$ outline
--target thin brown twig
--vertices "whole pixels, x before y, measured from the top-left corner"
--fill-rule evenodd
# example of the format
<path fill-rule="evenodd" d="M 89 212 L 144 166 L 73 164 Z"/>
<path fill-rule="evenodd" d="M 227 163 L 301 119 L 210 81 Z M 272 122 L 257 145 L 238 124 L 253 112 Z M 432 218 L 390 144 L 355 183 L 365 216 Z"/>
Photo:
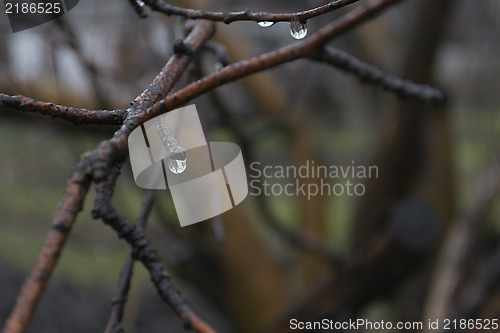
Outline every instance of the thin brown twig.
<path fill-rule="evenodd" d="M 236 21 L 253 21 L 258 22 L 265 21 L 270 22 L 291 21 L 296 20 L 304 22 L 308 19 L 328 13 L 358 1 L 360 0 L 338 0 L 332 1 L 324 5 L 307 10 L 291 13 L 280 13 L 254 12 L 248 9 L 236 12 L 214 12 L 203 10 L 197 10 L 170 5 L 164 1 L 160 0 L 147 0 L 143 2 L 152 8 L 152 10 L 161 12 L 168 15 L 173 15 L 185 17 L 191 19 L 202 19 L 223 22 L 227 24 Z"/>
<path fill-rule="evenodd" d="M 91 124 L 106 125 L 121 125 L 126 116 L 126 110 L 114 110 L 110 111 L 106 110 L 89 110 L 82 108 L 75 108 L 46 102 L 42 102 L 35 99 L 19 95 L 14 96 L 0 93 L 0 110 L 11 108 L 20 111 L 37 113 L 50 116 L 53 118 L 59 118 L 77 125 Z"/>
<path fill-rule="evenodd" d="M 99 217 L 107 224 L 115 230 L 119 238 L 125 239 L 132 248 L 133 258 L 140 261 L 145 267 L 149 273 L 152 281 L 158 293 L 164 302 L 169 305 L 183 322 L 186 327 L 194 330 L 200 333 L 210 333 L 215 332 L 211 327 L 195 314 L 186 300 L 182 297 L 180 292 L 175 286 L 170 276 L 161 263 L 157 250 L 150 245 L 143 232 L 136 226 L 131 223 L 118 212 L 111 202 L 107 201 L 99 204 L 99 210 L 94 210 L 93 213 L 94 218 Z"/>
<path fill-rule="evenodd" d="M 399 97 L 404 98 L 411 98 L 423 100 L 432 104 L 442 103 L 445 99 L 444 93 L 440 90 L 429 85 L 423 84 L 418 84 L 389 74 L 375 66 L 364 62 L 347 53 L 337 49 L 331 48 L 323 48 L 311 56 L 312 59 L 332 65 L 340 69 L 353 74 L 357 77 L 364 83 L 376 84 L 394 93 Z"/>
<path fill-rule="evenodd" d="M 112 308 L 105 331 L 105 333 L 112 333 L 118 331 L 121 327 L 121 323 L 125 305 L 127 298 L 133 273 L 134 261 L 131 250 L 121 271 L 118 283 L 118 286 L 111 303 Z M 148 217 L 153 207 L 155 190 L 148 190 L 143 201 L 142 208 L 137 220 L 137 227 L 142 233 L 146 229 Z"/>

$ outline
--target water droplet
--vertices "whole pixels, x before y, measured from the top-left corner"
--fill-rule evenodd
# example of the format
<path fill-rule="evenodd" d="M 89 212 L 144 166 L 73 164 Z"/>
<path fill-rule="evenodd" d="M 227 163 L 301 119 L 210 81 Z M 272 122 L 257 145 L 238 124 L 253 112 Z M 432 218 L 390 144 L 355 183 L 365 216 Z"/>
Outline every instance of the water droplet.
<path fill-rule="evenodd" d="M 294 20 L 290 22 L 290 32 L 292 36 L 296 39 L 300 39 L 304 38 L 307 34 L 307 29 L 305 21 L 304 23 L 303 23 L 297 20 Z"/>
<path fill-rule="evenodd" d="M 169 154 L 168 161 L 168 167 L 171 172 L 175 174 L 179 174 L 185 171 L 187 166 L 186 161 L 186 150 L 182 148 L 177 140 L 174 136 L 172 131 L 166 122 L 165 117 L 161 115 L 156 123 L 156 128 L 159 136 L 165 148 Z"/>
<path fill-rule="evenodd" d="M 261 21 L 257 23 L 259 24 L 258 25 L 262 27 L 269 27 L 273 25 L 274 25 L 275 22 L 269 21 Z"/>
<path fill-rule="evenodd" d="M 171 172 L 175 174 L 180 174 L 184 172 L 186 169 L 187 165 L 186 161 L 187 162 L 186 158 L 182 159 L 178 159 L 170 157 L 168 159 L 168 167 Z"/>
<path fill-rule="evenodd" d="M 145 6 L 145 3 L 144 2 L 140 0 L 136 0 L 136 2 L 141 8 Z"/>

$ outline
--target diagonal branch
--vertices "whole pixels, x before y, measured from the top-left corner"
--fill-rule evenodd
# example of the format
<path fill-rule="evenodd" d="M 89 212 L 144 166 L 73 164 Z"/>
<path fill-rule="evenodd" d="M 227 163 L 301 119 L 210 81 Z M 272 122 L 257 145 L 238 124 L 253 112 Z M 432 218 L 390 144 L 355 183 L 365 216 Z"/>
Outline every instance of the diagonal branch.
<path fill-rule="evenodd" d="M 255 12 L 248 9 L 236 12 L 214 12 L 203 10 L 196 10 L 174 6 L 162 0 L 145 0 L 144 3 L 151 7 L 152 10 L 161 12 L 168 15 L 173 15 L 180 16 L 191 19 L 203 19 L 213 21 L 220 21 L 228 24 L 235 21 L 252 21 L 259 22 L 263 21 L 272 22 L 289 21 L 298 20 L 304 22 L 308 19 L 328 13 L 350 4 L 357 2 L 359 0 L 338 0 L 332 1 L 324 5 L 303 11 L 291 13 L 281 13 Z"/>
<path fill-rule="evenodd" d="M 104 333 L 113 333 L 120 329 L 125 305 L 127 298 L 133 273 L 134 261 L 131 251 L 127 258 L 119 278 L 118 286 L 112 301 L 112 310 Z M 137 229 L 144 232 L 147 224 L 147 220 L 153 206 L 155 190 L 148 190 L 145 196 L 140 214 L 137 220 Z"/>
<path fill-rule="evenodd" d="M 332 65 L 340 69 L 353 74 L 359 78 L 362 82 L 379 85 L 388 90 L 394 93 L 401 98 L 412 98 L 427 101 L 433 104 L 444 102 L 445 97 L 442 91 L 431 86 L 423 84 L 418 84 L 386 73 L 378 67 L 364 62 L 347 53 L 337 49 L 331 48 L 325 48 L 311 56 L 312 59 Z"/>
<path fill-rule="evenodd" d="M 36 262 L 25 282 L 19 294 L 15 305 L 3 331 L 5 333 L 20 333 L 24 331 L 28 325 L 35 307 L 45 288 L 58 259 L 69 233 L 75 221 L 77 215 L 83 207 L 83 203 L 90 185 L 90 179 L 88 171 L 88 162 L 82 159 L 76 166 L 67 182 L 65 194 L 52 222 L 52 226 L 47 235 L 43 246 Z"/>
<path fill-rule="evenodd" d="M 137 227 L 131 223 L 120 214 L 118 212 L 112 204 L 109 202 L 102 204 L 99 212 L 94 210 L 93 217 L 100 217 L 103 221 L 115 230 L 119 238 L 123 238 L 128 242 L 132 249 L 132 254 L 133 258 L 140 261 L 149 272 L 151 280 L 155 286 L 159 295 L 165 303 L 170 306 L 183 322 L 186 327 L 192 329 L 196 332 L 205 333 L 216 332 L 194 313 L 187 301 L 182 297 L 180 292 L 175 286 L 170 276 L 161 263 L 157 250 L 150 245 L 143 232 Z"/>
<path fill-rule="evenodd" d="M 157 250 L 150 245 L 142 229 L 141 225 L 134 225 L 121 215 L 113 205 L 111 199 L 116 182 L 123 164 L 118 161 L 110 171 L 106 180 L 97 185 L 97 194 L 92 215 L 95 219 L 99 218 L 105 223 L 115 230 L 119 238 L 125 239 L 131 248 L 131 255 L 132 259 L 140 261 L 150 274 L 151 280 L 155 286 L 159 295 L 164 302 L 170 306 L 179 317 L 187 328 L 191 328 L 197 332 L 204 333 L 211 333 L 215 331 L 196 315 L 175 285 L 170 276 L 161 263 Z M 130 264 L 120 279 L 122 284 L 119 291 L 119 298 L 117 303 L 113 304 L 114 309 L 111 320 L 115 319 L 119 322 L 124 301 L 121 300 L 128 289 L 128 283 L 132 268 Z M 145 221 L 148 210 L 146 209 L 141 215 L 141 219 Z M 116 327 L 118 323 L 116 321 L 113 327 L 108 326 L 106 330 Z"/>

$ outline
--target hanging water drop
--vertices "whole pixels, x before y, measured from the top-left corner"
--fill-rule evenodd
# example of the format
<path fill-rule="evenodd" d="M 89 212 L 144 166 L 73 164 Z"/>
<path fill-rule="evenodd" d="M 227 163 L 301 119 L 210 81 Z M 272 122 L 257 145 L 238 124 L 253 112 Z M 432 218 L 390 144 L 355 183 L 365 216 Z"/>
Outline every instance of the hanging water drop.
<path fill-rule="evenodd" d="M 269 27 L 273 25 L 274 25 L 275 22 L 269 21 L 260 21 L 259 23 L 258 21 L 258 25 L 261 27 Z"/>
<path fill-rule="evenodd" d="M 305 22 L 303 23 L 298 20 L 292 20 L 294 21 L 290 21 L 290 32 L 292 36 L 296 39 L 300 39 L 304 38 L 307 34 L 307 27 Z"/>
<path fill-rule="evenodd" d="M 185 171 L 187 166 L 186 154 L 186 150 L 182 148 L 170 129 L 167 124 L 164 116 L 161 116 L 159 120 L 156 122 L 156 126 L 157 132 L 164 146 L 169 153 L 168 162 L 168 167 L 171 172 L 175 174 L 179 174 Z"/>
<path fill-rule="evenodd" d="M 186 160 L 187 162 L 186 158 L 182 159 L 172 158 L 174 157 L 169 157 L 168 160 L 168 167 L 171 172 L 175 174 L 179 174 L 183 173 L 186 169 L 187 165 Z"/>

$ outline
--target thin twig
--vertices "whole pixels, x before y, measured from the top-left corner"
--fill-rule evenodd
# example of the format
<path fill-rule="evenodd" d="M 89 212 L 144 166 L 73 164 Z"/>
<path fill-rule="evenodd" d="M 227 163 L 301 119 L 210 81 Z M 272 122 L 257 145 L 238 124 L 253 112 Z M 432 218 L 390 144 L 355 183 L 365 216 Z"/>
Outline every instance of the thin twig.
<path fill-rule="evenodd" d="M 183 322 L 186 327 L 192 329 L 196 332 L 204 333 L 215 332 L 212 328 L 195 314 L 187 302 L 181 295 L 180 291 L 175 286 L 170 276 L 161 263 L 157 250 L 150 245 L 143 232 L 137 227 L 131 223 L 120 214 L 109 201 L 101 204 L 99 211 L 93 211 L 93 216 L 101 218 L 104 222 L 114 229 L 119 238 L 123 238 L 128 242 L 132 249 L 133 258 L 140 261 L 145 267 L 149 273 L 151 280 L 156 288 L 158 293 L 164 302 L 170 306 Z"/>
<path fill-rule="evenodd" d="M 120 275 L 117 289 L 112 300 L 112 308 L 105 331 L 105 333 L 111 333 L 116 332 L 122 329 L 121 325 L 124 309 L 128 294 L 133 273 L 134 261 L 131 250 L 129 255 L 127 256 L 126 261 Z M 148 217 L 153 206 L 155 190 L 147 190 L 143 203 L 141 211 L 137 220 L 137 227 L 142 233 L 146 229 Z"/>
<path fill-rule="evenodd" d="M 297 20 L 304 22 L 308 19 L 328 13 L 358 1 L 359 0 L 340 0 L 332 1 L 324 5 L 311 9 L 303 11 L 291 13 L 280 13 L 254 12 L 248 9 L 236 12 L 214 12 L 203 10 L 197 10 L 179 7 L 171 5 L 162 0 L 145 0 L 144 3 L 151 7 L 152 10 L 161 12 L 168 15 L 173 15 L 185 17 L 191 19 L 203 19 L 213 21 L 219 21 L 228 24 L 235 21 L 252 21 L 259 22 L 264 21 L 271 22 L 290 21 Z"/>
<path fill-rule="evenodd" d="M 394 93 L 401 98 L 412 98 L 426 101 L 432 104 L 441 103 L 446 99 L 442 91 L 431 86 L 423 84 L 418 84 L 386 73 L 378 67 L 364 62 L 347 53 L 337 49 L 331 48 L 323 48 L 322 50 L 314 54 L 311 58 L 334 66 L 340 69 L 353 74 L 363 82 L 379 85 L 388 90 Z"/>
<path fill-rule="evenodd" d="M 82 108 L 81 109 L 61 105 L 57 105 L 53 103 L 42 102 L 35 99 L 19 95 L 14 96 L 0 93 L 0 110 L 11 108 L 20 111 L 37 113 L 50 116 L 53 118 L 59 118 L 77 125 L 91 124 L 104 125 L 121 125 L 126 116 L 126 110 L 114 110 L 110 111 L 106 110 L 89 110 Z"/>

